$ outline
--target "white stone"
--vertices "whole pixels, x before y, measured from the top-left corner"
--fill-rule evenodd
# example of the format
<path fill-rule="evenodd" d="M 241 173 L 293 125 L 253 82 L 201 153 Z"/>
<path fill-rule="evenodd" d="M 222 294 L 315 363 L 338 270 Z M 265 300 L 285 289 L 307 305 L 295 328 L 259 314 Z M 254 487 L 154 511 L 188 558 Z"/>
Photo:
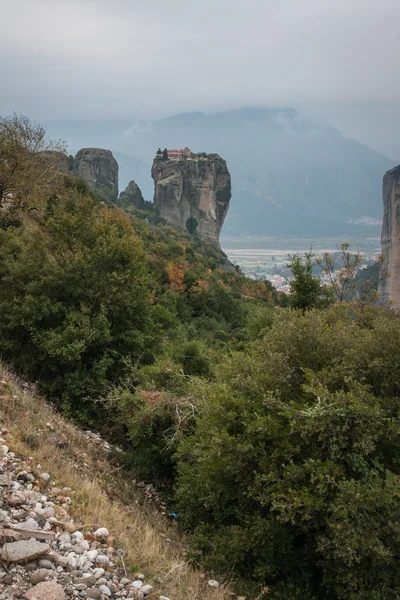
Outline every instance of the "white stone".
<path fill-rule="evenodd" d="M 153 589 L 154 588 L 150 585 L 143 585 L 140 589 L 141 592 L 146 596 L 152 593 Z"/>
<path fill-rule="evenodd" d="M 66 558 L 67 558 L 70 565 L 74 567 L 76 567 L 76 556 L 74 552 L 71 552 L 67 554 Z"/>
<path fill-rule="evenodd" d="M 78 544 L 84 540 L 84 536 L 82 532 L 78 531 L 76 531 L 72 534 L 71 538 L 75 540 Z"/>
<path fill-rule="evenodd" d="M 218 588 L 219 586 L 219 585 L 218 581 L 214 580 L 209 580 L 208 583 L 209 586 L 214 588 Z"/>
<path fill-rule="evenodd" d="M 99 588 L 100 591 L 106 595 L 110 597 L 111 595 L 111 590 L 105 585 L 100 585 Z"/>
<path fill-rule="evenodd" d="M 86 561 L 86 557 L 82 555 L 78 557 L 77 564 L 77 568 L 83 567 Z"/>
<path fill-rule="evenodd" d="M 90 545 L 88 541 L 86 540 L 82 540 L 79 544 L 79 546 L 85 550 L 89 550 L 90 549 Z"/>
<path fill-rule="evenodd" d="M 34 531 L 40 529 L 36 520 L 32 518 L 29 518 L 28 520 L 20 524 L 19 523 L 19 528 L 28 531 Z"/>
<path fill-rule="evenodd" d="M 94 537 L 108 537 L 109 535 L 109 531 L 105 528 L 98 528 L 93 534 Z"/>
<path fill-rule="evenodd" d="M 7 454 L 9 450 L 9 448 L 5 445 L 0 445 L 0 455 L 3 456 L 7 455 Z"/>
<path fill-rule="evenodd" d="M 98 551 L 96 550 L 89 550 L 86 555 L 87 559 L 92 562 L 95 560 L 98 555 Z"/>
<path fill-rule="evenodd" d="M 94 574 L 96 578 L 97 580 L 105 574 L 105 570 L 102 568 L 98 568 L 94 569 Z"/>
<path fill-rule="evenodd" d="M 138 589 L 142 588 L 143 584 L 144 583 L 140 580 L 135 580 L 132 584 L 131 588 Z"/>
<path fill-rule="evenodd" d="M 98 555 L 95 560 L 96 564 L 101 564 L 108 565 L 110 562 L 108 557 L 104 555 Z"/>
<path fill-rule="evenodd" d="M 58 539 L 58 540 L 60 543 L 61 544 L 65 543 L 69 543 L 71 539 L 71 537 L 69 533 L 62 533 Z"/>

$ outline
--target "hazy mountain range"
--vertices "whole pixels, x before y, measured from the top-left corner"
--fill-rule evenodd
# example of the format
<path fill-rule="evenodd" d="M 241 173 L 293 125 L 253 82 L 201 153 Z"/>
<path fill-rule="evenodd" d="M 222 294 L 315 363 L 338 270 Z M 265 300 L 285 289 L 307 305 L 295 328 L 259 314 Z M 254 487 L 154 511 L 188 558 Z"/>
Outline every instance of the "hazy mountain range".
<path fill-rule="evenodd" d="M 229 212 L 223 230 L 223 235 L 271 235 L 279 233 L 314 234 L 334 234 L 362 227 L 359 220 L 363 217 L 380 220 L 382 216 L 381 184 L 384 173 L 395 165 L 394 161 L 362 144 L 346 137 L 335 127 L 302 119 L 295 109 L 244 108 L 237 110 L 206 115 L 202 113 L 186 113 L 155 121 L 129 123 L 125 121 L 91 122 L 53 122 L 47 124 L 49 135 L 66 139 L 71 147 L 96 146 L 112 149 L 120 167 L 120 190 L 124 189 L 132 178 L 139 184 L 146 199 L 152 199 L 153 187 L 150 172 L 151 163 L 158 147 L 190 147 L 194 151 L 216 152 L 226 159 L 232 176 L 233 195 Z"/>

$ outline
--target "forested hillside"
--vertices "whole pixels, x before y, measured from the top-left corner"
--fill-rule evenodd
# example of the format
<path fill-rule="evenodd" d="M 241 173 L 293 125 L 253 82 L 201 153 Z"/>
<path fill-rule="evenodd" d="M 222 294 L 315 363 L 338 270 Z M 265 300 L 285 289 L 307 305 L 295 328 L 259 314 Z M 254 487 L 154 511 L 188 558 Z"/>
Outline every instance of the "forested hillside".
<path fill-rule="evenodd" d="M 234 269 L 222 252 L 197 238 L 166 225 L 156 212 L 106 204 L 81 180 L 62 174 L 63 148 L 47 142 L 44 130 L 23 117 L 0 118 L 0 355 L 20 376 L 33 383 L 53 406 L 80 425 L 93 427 L 122 447 L 118 466 L 159 486 L 182 530 L 189 533 L 192 564 L 232 581 L 237 593 L 249 597 L 282 600 L 389 600 L 400 595 L 399 553 L 400 549 L 400 439 L 399 416 L 400 321 L 397 315 L 363 299 L 349 303 L 338 301 L 312 277 L 298 257 L 290 305 L 265 282 L 248 280 Z"/>

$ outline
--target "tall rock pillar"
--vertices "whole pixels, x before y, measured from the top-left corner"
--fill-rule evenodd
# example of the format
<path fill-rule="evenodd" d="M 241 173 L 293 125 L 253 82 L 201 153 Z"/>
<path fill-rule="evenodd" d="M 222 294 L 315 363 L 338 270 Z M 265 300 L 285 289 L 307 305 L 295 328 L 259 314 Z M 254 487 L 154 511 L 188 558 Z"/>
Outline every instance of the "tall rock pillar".
<path fill-rule="evenodd" d="M 84 179 L 89 185 L 93 189 L 107 200 L 113 202 L 117 201 L 118 195 L 118 165 L 110 150 L 95 148 L 82 148 L 76 155 L 73 160 L 70 170 L 70 175 Z"/>
<path fill-rule="evenodd" d="M 191 234 L 195 234 L 213 244 L 219 247 L 219 236 L 229 205 L 231 197 L 231 178 L 225 161 L 217 154 L 200 155 L 192 154 L 188 157 L 183 157 L 177 160 L 166 160 L 157 156 L 153 162 L 152 175 L 155 185 L 154 203 L 160 215 L 170 224 L 185 230 Z"/>
<path fill-rule="evenodd" d="M 383 179 L 383 207 L 384 211 L 381 237 L 383 260 L 382 269 L 389 275 L 384 275 L 379 286 L 379 290 L 382 300 L 386 305 L 390 300 L 396 308 L 400 308 L 400 165 L 386 173 Z"/>

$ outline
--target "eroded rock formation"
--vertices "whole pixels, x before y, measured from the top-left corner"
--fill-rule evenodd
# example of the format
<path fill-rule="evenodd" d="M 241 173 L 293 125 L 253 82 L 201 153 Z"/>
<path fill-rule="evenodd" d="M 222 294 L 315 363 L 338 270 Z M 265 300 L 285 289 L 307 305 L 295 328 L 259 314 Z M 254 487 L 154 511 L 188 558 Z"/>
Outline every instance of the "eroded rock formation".
<path fill-rule="evenodd" d="M 133 206 L 139 209 L 143 209 L 145 205 L 145 201 L 143 197 L 142 193 L 138 185 L 134 181 L 130 181 L 126 189 L 121 193 L 119 198 L 122 203 L 128 205 Z"/>
<path fill-rule="evenodd" d="M 386 173 L 383 179 L 383 206 L 384 210 L 381 239 L 382 245 L 383 263 L 382 267 L 383 273 L 379 288 L 383 302 L 386 303 L 392 301 L 395 307 L 400 307 L 400 165 Z"/>
<path fill-rule="evenodd" d="M 192 234 L 196 234 L 219 247 L 219 235 L 228 209 L 231 196 L 231 178 L 225 161 L 217 153 L 207 155 L 193 155 L 189 158 L 175 161 L 156 158 L 153 163 L 152 174 L 155 185 L 154 203 L 159 213 L 168 223 L 186 230 Z"/>
<path fill-rule="evenodd" d="M 111 151 L 98 148 L 82 148 L 75 156 L 70 167 L 70 175 L 82 178 L 95 190 L 108 201 L 115 201 L 118 197 L 118 164 L 113 156 Z"/>

